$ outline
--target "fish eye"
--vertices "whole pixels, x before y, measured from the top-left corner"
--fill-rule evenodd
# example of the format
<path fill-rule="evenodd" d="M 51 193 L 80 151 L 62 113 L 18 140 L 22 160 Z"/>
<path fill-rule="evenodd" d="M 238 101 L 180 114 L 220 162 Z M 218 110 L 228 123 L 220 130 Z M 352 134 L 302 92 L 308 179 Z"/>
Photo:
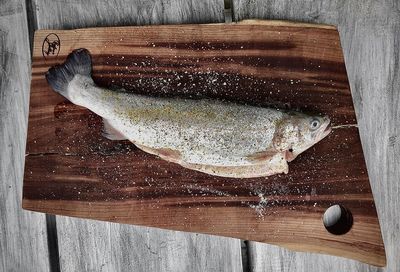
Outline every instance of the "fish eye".
<path fill-rule="evenodd" d="M 312 119 L 310 122 L 310 129 L 314 130 L 318 128 L 319 128 L 320 124 L 320 121 L 317 119 Z"/>

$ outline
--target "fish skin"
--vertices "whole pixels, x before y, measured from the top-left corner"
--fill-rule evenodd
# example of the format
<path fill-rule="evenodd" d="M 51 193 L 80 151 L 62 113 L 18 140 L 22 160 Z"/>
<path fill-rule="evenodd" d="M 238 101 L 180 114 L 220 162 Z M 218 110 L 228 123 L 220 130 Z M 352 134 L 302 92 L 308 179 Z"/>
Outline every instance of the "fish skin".
<path fill-rule="evenodd" d="M 64 64 L 50 69 L 46 77 L 53 89 L 77 105 L 85 107 L 104 118 L 105 122 L 105 137 L 115 140 L 126 138 L 146 152 L 157 155 L 163 159 L 176 163 L 190 169 L 218 176 L 244 178 L 267 176 L 280 173 L 288 173 L 288 161 L 292 160 L 305 150 L 329 134 L 329 117 L 309 116 L 295 112 L 286 112 L 271 108 L 258 107 L 208 99 L 161 98 L 129 93 L 122 90 L 116 91 L 99 87 L 94 83 L 88 70 L 90 56 L 87 50 L 80 49 L 72 52 Z M 317 129 L 311 128 L 311 122 L 318 122 Z"/>
<path fill-rule="evenodd" d="M 112 91 L 95 86 L 91 79 L 75 76 L 68 87 L 71 94 L 83 94 L 84 98 L 82 101 L 78 99 L 71 102 L 89 109 L 106 119 L 110 125 L 128 139 L 136 144 L 156 149 L 163 149 L 168 148 L 179 152 L 182 160 L 188 163 L 222 166 L 238 166 L 255 164 L 246 157 L 270 148 L 275 131 L 275 123 L 285 116 L 283 112 L 268 108 L 261 108 L 207 99 L 195 100 L 176 98 L 160 98 Z"/>

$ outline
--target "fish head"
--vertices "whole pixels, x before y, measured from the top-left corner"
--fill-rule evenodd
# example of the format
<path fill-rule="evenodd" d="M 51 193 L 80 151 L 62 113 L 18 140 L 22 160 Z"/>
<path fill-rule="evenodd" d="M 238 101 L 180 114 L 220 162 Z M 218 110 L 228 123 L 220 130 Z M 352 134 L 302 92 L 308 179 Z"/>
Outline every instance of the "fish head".
<path fill-rule="evenodd" d="M 292 143 L 291 148 L 289 148 L 287 156 L 289 161 L 293 160 L 300 154 L 327 136 L 331 132 L 330 121 L 329 116 L 320 117 L 322 116 L 304 116 L 299 118 L 301 120 L 297 120 L 297 139 Z"/>
<path fill-rule="evenodd" d="M 280 150 L 285 151 L 285 156 L 287 161 L 292 161 L 300 154 L 327 136 L 331 131 L 329 116 L 311 116 L 299 113 L 294 113 L 284 122 L 279 130 L 279 143 Z"/>

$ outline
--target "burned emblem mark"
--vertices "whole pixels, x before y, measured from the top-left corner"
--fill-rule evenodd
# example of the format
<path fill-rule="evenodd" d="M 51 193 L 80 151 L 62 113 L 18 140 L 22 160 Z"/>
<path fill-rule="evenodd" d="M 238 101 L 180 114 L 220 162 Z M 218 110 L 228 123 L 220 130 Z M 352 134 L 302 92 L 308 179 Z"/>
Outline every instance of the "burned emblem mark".
<path fill-rule="evenodd" d="M 60 43 L 60 39 L 58 35 L 54 33 L 51 33 L 47 35 L 43 42 L 42 47 L 42 54 L 45 59 L 46 59 L 52 56 L 58 56 L 60 49 L 61 44 Z"/>

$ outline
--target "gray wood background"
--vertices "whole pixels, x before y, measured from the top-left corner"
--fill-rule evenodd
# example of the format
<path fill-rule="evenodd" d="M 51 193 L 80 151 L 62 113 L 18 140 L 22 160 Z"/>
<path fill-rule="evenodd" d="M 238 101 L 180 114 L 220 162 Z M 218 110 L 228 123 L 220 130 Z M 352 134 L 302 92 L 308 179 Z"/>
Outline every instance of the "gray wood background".
<path fill-rule="evenodd" d="M 0 0 L 0 271 L 256 271 L 400 271 L 400 170 L 400 63 L 400 1 L 346 0 L 235 0 L 229 1 L 217 0 L 111 0 L 107 1 L 45 0 Z M 30 74 L 30 47 L 34 29 L 67 29 L 94 26 L 224 22 L 224 8 L 231 10 L 233 21 L 250 18 L 279 19 L 332 24 L 338 25 L 360 129 L 361 137 L 387 252 L 388 266 L 382 269 L 341 258 L 316 254 L 294 252 L 274 246 L 206 235 L 194 234 L 48 215 L 23 211 L 21 207 L 21 198 L 28 110 Z"/>

